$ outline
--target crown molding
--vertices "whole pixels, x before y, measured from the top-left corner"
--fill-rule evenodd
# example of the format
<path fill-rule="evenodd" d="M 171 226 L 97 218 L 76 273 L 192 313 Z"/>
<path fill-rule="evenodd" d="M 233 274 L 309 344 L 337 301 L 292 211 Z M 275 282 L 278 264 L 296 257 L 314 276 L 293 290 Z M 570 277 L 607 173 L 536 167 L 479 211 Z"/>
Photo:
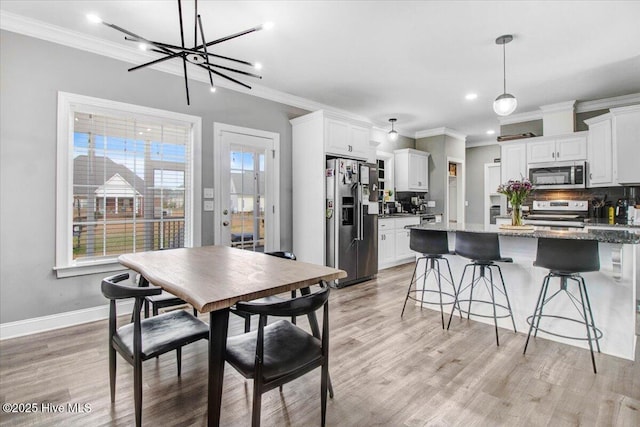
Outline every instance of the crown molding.
<path fill-rule="evenodd" d="M 574 100 L 558 103 L 553 104 L 543 105 L 539 107 L 541 111 L 545 114 L 560 112 L 564 112 L 569 111 L 573 113 L 575 107 L 576 101 Z"/>
<path fill-rule="evenodd" d="M 478 147 L 495 145 L 499 145 L 500 144 L 497 140 L 493 139 L 495 140 L 475 141 L 471 142 L 467 142 L 465 148 L 471 148 Z"/>
<path fill-rule="evenodd" d="M 444 127 L 437 128 L 419 131 L 415 132 L 415 140 L 428 137 L 442 135 L 449 136 L 453 138 L 460 139 L 466 141 L 467 135 L 463 134 L 451 129 Z"/>
<path fill-rule="evenodd" d="M 540 120 L 544 117 L 542 111 L 531 111 L 533 112 L 528 112 L 513 114 L 509 116 L 503 117 L 498 117 L 500 125 L 506 125 L 515 123 L 519 123 L 536 120 Z"/>
<path fill-rule="evenodd" d="M 581 102 L 576 105 L 576 113 L 580 113 L 600 110 L 620 107 L 632 105 L 636 104 L 640 104 L 640 93 L 632 94 L 608 98 L 598 100 Z"/>
<path fill-rule="evenodd" d="M 146 60 L 150 61 L 158 58 L 150 52 L 144 52 L 135 47 L 109 41 L 93 36 L 75 31 L 9 12 L 0 10 L 0 29 L 36 38 L 136 65 Z M 259 85 L 253 84 L 250 90 L 219 78 L 215 86 L 242 93 L 310 111 L 322 110 L 329 111 L 356 120 L 371 124 L 369 118 L 358 115 L 351 112 Z M 183 70 L 181 63 L 174 61 L 165 61 L 148 67 L 148 68 L 183 77 Z M 189 68 L 189 79 L 209 84 L 209 76 L 205 70 Z"/>

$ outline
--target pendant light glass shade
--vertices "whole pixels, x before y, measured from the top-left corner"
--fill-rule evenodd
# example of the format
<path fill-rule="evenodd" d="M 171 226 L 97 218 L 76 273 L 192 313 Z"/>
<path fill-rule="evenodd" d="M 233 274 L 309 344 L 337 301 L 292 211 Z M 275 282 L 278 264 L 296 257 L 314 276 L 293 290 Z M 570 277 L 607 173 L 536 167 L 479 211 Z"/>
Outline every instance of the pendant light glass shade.
<path fill-rule="evenodd" d="M 396 140 L 398 136 L 398 132 L 394 130 L 394 123 L 398 120 L 394 118 L 389 119 L 389 121 L 390 122 L 391 122 L 392 127 L 391 131 L 388 132 L 388 136 L 391 141 L 395 141 Z"/>
<path fill-rule="evenodd" d="M 507 93 L 506 88 L 506 56 L 505 45 L 513 40 L 513 35 L 504 35 L 497 38 L 495 43 L 503 46 L 503 94 L 497 97 L 493 104 L 493 108 L 496 114 L 500 116 L 507 116 L 514 112 L 517 107 L 517 99 L 511 94 Z"/>
<path fill-rule="evenodd" d="M 504 93 L 496 98 L 493 104 L 493 108 L 496 114 L 500 116 L 507 116 L 514 112 L 517 107 L 517 100 L 512 94 Z"/>

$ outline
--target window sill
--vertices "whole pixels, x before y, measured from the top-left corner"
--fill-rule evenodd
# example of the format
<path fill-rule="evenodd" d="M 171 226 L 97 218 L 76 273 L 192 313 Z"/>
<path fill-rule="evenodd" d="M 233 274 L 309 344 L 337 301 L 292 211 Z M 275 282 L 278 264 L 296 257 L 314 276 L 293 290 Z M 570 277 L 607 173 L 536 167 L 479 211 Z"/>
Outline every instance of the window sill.
<path fill-rule="evenodd" d="M 127 270 L 127 268 L 118 263 L 117 259 L 113 258 L 114 259 L 105 259 L 97 261 L 80 263 L 68 266 L 56 266 L 52 268 L 56 273 L 58 279 L 79 276 Z"/>

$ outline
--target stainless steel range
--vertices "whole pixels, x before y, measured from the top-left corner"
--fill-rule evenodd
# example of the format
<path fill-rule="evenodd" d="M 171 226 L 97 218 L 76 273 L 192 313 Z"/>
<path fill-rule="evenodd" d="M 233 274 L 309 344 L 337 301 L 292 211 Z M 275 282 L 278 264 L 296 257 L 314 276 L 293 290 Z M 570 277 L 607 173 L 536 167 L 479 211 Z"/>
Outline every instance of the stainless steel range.
<path fill-rule="evenodd" d="M 532 208 L 532 213 L 524 219 L 524 223 L 539 226 L 562 227 L 583 228 L 585 219 L 588 213 L 588 201 L 584 200 L 546 200 L 544 201 L 533 201 Z"/>

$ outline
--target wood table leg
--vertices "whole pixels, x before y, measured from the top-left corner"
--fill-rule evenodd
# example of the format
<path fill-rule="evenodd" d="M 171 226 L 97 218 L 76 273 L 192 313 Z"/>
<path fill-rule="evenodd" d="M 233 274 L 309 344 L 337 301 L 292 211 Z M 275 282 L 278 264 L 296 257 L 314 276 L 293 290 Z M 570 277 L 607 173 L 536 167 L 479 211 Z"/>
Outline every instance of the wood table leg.
<path fill-rule="evenodd" d="M 210 312 L 209 357 L 208 397 L 208 426 L 220 426 L 220 421 L 221 405 L 222 397 L 226 346 L 229 312 L 229 308 Z"/>

